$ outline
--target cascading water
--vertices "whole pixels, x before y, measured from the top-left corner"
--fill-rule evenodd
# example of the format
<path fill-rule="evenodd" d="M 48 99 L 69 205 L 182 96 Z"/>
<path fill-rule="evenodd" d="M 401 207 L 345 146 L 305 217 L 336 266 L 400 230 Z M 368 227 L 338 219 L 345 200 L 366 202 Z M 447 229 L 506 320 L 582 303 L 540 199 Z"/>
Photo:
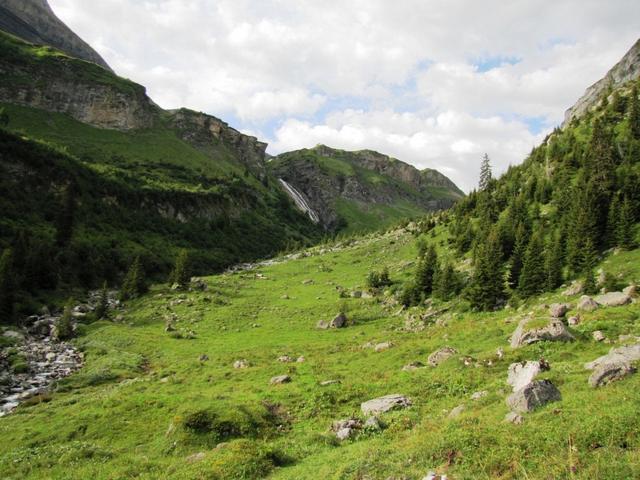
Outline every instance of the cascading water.
<path fill-rule="evenodd" d="M 317 224 L 321 221 L 318 215 L 309 205 L 306 200 L 304 196 L 291 185 L 284 180 L 279 178 L 281 184 L 299 209 L 307 214 L 312 221 Z"/>

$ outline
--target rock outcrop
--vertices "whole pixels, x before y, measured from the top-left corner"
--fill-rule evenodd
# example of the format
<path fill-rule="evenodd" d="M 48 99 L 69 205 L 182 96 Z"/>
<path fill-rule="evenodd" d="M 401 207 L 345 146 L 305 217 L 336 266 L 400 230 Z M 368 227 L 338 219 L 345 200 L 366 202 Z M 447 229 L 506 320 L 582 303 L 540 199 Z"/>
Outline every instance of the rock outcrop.
<path fill-rule="evenodd" d="M 603 78 L 588 88 L 583 96 L 577 101 L 575 105 L 566 111 L 563 127 L 569 124 L 574 118 L 578 118 L 594 107 L 598 105 L 605 93 L 611 87 L 616 88 L 631 80 L 637 79 L 640 75 L 640 40 L 638 40 L 618 63 L 611 69 L 606 74 Z"/>
<path fill-rule="evenodd" d="M 46 0 L 1 0 L 0 5 L 0 30 L 3 30 L 34 44 L 47 45 L 54 47 L 73 57 L 97 64 L 111 72 L 111 69 L 102 57 L 90 46 L 64 24 L 54 13 Z"/>

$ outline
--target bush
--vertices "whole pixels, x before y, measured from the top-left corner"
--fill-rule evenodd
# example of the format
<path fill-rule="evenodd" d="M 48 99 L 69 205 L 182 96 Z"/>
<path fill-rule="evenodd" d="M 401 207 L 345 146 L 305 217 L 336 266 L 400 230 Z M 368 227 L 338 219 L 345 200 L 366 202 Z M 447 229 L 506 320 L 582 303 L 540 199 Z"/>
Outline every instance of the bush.
<path fill-rule="evenodd" d="M 63 315 L 55 322 L 55 327 L 56 335 L 59 340 L 66 340 L 72 338 L 74 333 L 72 319 L 73 319 L 72 312 L 72 302 L 70 299 L 64 309 Z"/>
<path fill-rule="evenodd" d="M 389 277 L 389 272 L 386 266 L 382 271 L 373 271 L 368 274 L 367 281 L 367 287 L 374 289 L 383 288 L 391 285 L 392 283 Z"/>

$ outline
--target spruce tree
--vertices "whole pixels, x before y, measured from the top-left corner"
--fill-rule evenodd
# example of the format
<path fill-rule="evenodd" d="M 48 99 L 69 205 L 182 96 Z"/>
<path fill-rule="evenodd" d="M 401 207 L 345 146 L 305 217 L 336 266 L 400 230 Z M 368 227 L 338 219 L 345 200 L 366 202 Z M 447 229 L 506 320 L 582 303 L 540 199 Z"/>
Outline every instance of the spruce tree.
<path fill-rule="evenodd" d="M 66 340 L 72 338 L 73 334 L 73 325 L 72 321 L 73 317 L 72 312 L 72 300 L 70 299 L 65 306 L 63 314 L 60 318 L 56 320 L 55 324 L 56 336 L 58 340 Z"/>
<path fill-rule="evenodd" d="M 103 285 L 98 298 L 98 302 L 95 309 L 94 313 L 97 320 L 109 318 L 108 317 L 109 300 L 108 295 L 107 282 L 105 281 Z"/>
<path fill-rule="evenodd" d="M 458 291 L 458 280 L 454 269 L 451 263 L 447 262 L 437 273 L 434 282 L 435 284 L 433 294 L 436 298 L 446 301 L 452 298 Z"/>
<path fill-rule="evenodd" d="M 13 322 L 14 304 L 14 295 L 15 285 L 13 267 L 13 257 L 11 249 L 5 249 L 0 257 L 0 324 L 9 324 Z"/>
<path fill-rule="evenodd" d="M 617 244 L 622 248 L 628 250 L 634 248 L 634 218 L 632 205 L 628 198 L 625 198 L 620 208 L 616 234 L 617 238 Z"/>
<path fill-rule="evenodd" d="M 139 256 L 137 256 L 128 271 L 123 281 L 120 293 L 120 300 L 128 300 L 139 296 L 147 292 L 148 288 L 146 282 L 144 269 Z"/>
<path fill-rule="evenodd" d="M 528 231 L 527 230 L 524 223 L 520 223 L 516 229 L 516 234 L 513 252 L 510 259 L 509 282 L 511 288 L 517 288 L 521 273 L 527 246 Z"/>
<path fill-rule="evenodd" d="M 438 260 L 437 253 L 434 246 L 430 245 L 420 262 L 417 269 L 415 283 L 417 288 L 427 297 L 432 293 L 434 284 L 434 278 L 438 269 Z"/>
<path fill-rule="evenodd" d="M 583 286 L 583 289 L 586 294 L 595 294 L 598 290 L 595 278 L 595 269 L 597 262 L 597 252 L 592 241 L 588 240 L 583 251 L 582 272 L 585 278 Z"/>
<path fill-rule="evenodd" d="M 606 231 L 607 239 L 607 247 L 613 247 L 618 245 L 619 239 L 618 235 L 619 229 L 619 223 L 621 211 L 621 205 L 619 195 L 615 195 L 609 207 L 609 210 L 607 218 L 607 227 Z"/>
<path fill-rule="evenodd" d="M 177 285 L 182 288 L 188 285 L 191 277 L 190 268 L 190 261 L 188 252 L 186 249 L 182 249 L 179 253 L 176 259 L 175 265 L 173 270 L 170 275 L 169 279 L 169 283 Z"/>
<path fill-rule="evenodd" d="M 481 310 L 491 310 L 495 308 L 505 299 L 503 271 L 503 266 L 501 260 L 500 244 L 497 232 L 492 230 L 484 242 L 478 246 L 477 255 L 474 271 L 470 287 L 467 291 L 467 296 L 473 308 Z"/>
<path fill-rule="evenodd" d="M 631 135 L 634 140 L 640 140 L 640 102 L 638 98 L 638 90 L 637 85 L 634 85 L 632 89 L 631 96 L 629 103 L 629 127 Z"/>
<path fill-rule="evenodd" d="M 72 237 L 75 217 L 76 204 L 75 193 L 75 188 L 73 184 L 69 184 L 64 191 L 60 209 L 55 223 L 56 229 L 56 245 L 59 247 L 63 247 L 67 246 Z"/>
<path fill-rule="evenodd" d="M 546 283 L 545 267 L 544 262 L 544 246 L 541 232 L 537 231 L 532 236 L 527 248 L 518 285 L 518 290 L 519 294 L 526 298 L 534 295 L 543 291 Z"/>
<path fill-rule="evenodd" d="M 479 186 L 479 190 L 482 191 L 486 190 L 490 184 L 492 178 L 492 174 L 489 156 L 486 152 L 482 159 L 481 167 L 480 172 Z"/>
<path fill-rule="evenodd" d="M 549 242 L 545 254 L 545 258 L 546 290 L 552 291 L 559 287 L 562 283 L 563 279 L 563 251 L 561 237 L 555 234 Z"/>

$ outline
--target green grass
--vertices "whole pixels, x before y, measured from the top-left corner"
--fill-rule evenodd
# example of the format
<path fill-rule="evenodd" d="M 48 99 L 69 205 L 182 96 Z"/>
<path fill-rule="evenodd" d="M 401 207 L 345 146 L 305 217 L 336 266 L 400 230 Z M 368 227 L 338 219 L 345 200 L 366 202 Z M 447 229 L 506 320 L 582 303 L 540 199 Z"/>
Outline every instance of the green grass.
<path fill-rule="evenodd" d="M 398 306 L 386 307 L 377 299 L 340 299 L 335 288 L 364 289 L 366 273 L 388 265 L 392 280 L 400 283 L 411 276 L 416 249 L 411 235 L 394 233 L 351 241 L 340 250 L 321 253 L 318 246 L 308 256 L 251 272 L 209 277 L 209 292 L 179 294 L 156 286 L 149 295 L 127 306 L 124 325 L 101 321 L 89 326 L 87 334 L 74 342 L 86 352 L 86 367 L 62 382 L 49 401 L 20 407 L 13 415 L 0 419 L 0 477 L 9 479 L 74 478 L 268 479 L 356 479 L 406 476 L 417 480 L 432 469 L 448 473 L 452 479 L 637 478 L 640 474 L 640 416 L 640 374 L 594 391 L 588 385 L 583 363 L 607 352 L 611 346 L 591 341 L 590 332 L 600 328 L 612 340 L 620 334 L 640 334 L 637 304 L 582 314 L 583 322 L 573 330 L 579 340 L 570 344 L 542 343 L 511 351 L 507 342 L 519 314 L 564 298 L 557 292 L 529 301 L 520 312 L 472 313 L 457 299 L 439 322 L 418 333 L 401 332 L 404 316 L 394 316 Z M 551 379 L 561 391 L 563 400 L 527 415 L 522 426 L 504 423 L 507 367 L 511 362 L 544 356 L 553 368 L 542 377 Z M 383 416 L 385 431 L 337 444 L 328 431 L 332 421 L 360 414 L 359 403 L 389 393 L 402 393 L 414 400 L 411 408 Z M 505 358 L 489 367 L 466 367 L 455 357 L 436 368 L 425 368 L 408 374 L 400 369 L 414 359 L 426 363 L 427 355 L 446 344 L 478 360 L 492 359 L 498 346 L 505 348 Z M 640 280 L 640 250 L 609 256 L 602 265 L 610 272 L 622 275 L 621 283 Z M 342 330 L 316 331 L 315 325 L 345 307 L 354 324 Z M 195 332 L 195 340 L 177 339 L 164 332 L 164 315 L 177 313 L 179 330 Z M 366 342 L 393 341 L 394 347 L 381 353 L 361 348 Z M 290 385 L 269 386 L 271 376 L 291 374 Z M 306 357 L 305 363 L 280 363 L 276 359 L 283 354 Z M 467 408 L 456 420 L 447 420 L 447 412 L 463 402 Z M 438 227 L 434 240 L 445 255 L 445 232 Z M 249 369 L 233 369 L 233 361 L 244 358 L 252 363 Z M 477 402 L 469 399 L 471 393 L 486 389 L 490 394 Z M 319 381 L 338 378 L 342 383 L 321 388 Z M 204 454 L 200 461 L 186 460 L 198 451 Z M 198 361 L 201 354 L 208 354 L 209 361 Z"/>
<path fill-rule="evenodd" d="M 335 203 L 334 207 L 339 216 L 345 220 L 347 227 L 340 232 L 348 234 L 359 232 L 364 232 L 387 227 L 395 223 L 400 219 L 405 218 L 415 218 L 425 214 L 422 209 L 408 201 L 399 200 L 392 205 L 380 204 L 365 204 L 355 201 L 342 198 L 338 198 Z"/>

